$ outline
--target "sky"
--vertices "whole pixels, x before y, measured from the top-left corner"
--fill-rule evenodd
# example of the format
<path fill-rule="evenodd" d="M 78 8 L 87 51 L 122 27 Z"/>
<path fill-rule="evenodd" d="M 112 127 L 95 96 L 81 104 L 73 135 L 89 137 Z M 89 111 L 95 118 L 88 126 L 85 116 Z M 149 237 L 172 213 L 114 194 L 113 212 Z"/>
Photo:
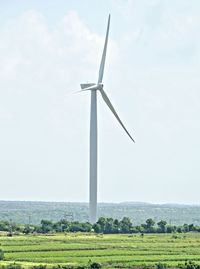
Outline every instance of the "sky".
<path fill-rule="evenodd" d="M 140 201 L 158 203 L 178 203 L 199 204 L 200 174 L 199 162 L 200 156 L 200 34 L 199 0 L 103 0 L 49 1 L 29 0 L 0 0 L 0 186 L 0 200 L 26 200 L 80 202 L 87 202 L 89 198 L 89 142 L 90 92 L 74 94 L 80 87 L 80 83 L 96 82 L 104 41 L 108 15 L 111 14 L 110 32 L 104 78 L 104 88 L 120 117 L 137 143 L 133 144 L 98 94 L 98 202 Z"/>

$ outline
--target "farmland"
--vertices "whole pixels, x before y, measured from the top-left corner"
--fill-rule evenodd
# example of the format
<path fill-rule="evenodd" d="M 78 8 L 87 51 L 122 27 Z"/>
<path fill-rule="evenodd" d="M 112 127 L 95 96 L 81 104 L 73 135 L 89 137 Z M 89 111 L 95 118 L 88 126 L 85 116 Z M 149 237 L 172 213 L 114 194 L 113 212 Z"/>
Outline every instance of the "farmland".
<path fill-rule="evenodd" d="M 165 263 L 169 266 L 178 266 L 178 264 L 183 264 L 186 260 L 190 260 L 200 264 L 200 234 L 194 233 L 171 235 L 164 234 L 156 235 L 149 234 L 142 236 L 138 234 L 136 235 L 103 235 L 71 233 L 69 234 L 43 235 L 25 235 L 11 237 L 3 236 L 0 237 L 0 243 L 5 257 L 1 264 L 6 264 L 14 262 L 20 263 L 25 267 L 41 264 L 46 264 L 50 267 L 56 264 L 67 265 L 86 265 L 89 261 L 101 263 L 104 268 L 126 268 L 134 266 L 153 265 L 159 262 Z"/>

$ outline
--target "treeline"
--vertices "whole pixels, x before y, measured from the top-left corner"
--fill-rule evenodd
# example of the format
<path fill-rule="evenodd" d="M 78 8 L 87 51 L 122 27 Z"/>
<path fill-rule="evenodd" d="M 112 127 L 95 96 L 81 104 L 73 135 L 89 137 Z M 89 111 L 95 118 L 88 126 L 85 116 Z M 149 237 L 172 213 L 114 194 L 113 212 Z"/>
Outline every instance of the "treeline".
<path fill-rule="evenodd" d="M 185 261 L 185 263 L 184 264 L 180 264 L 177 266 L 172 266 L 174 267 L 169 266 L 165 263 L 156 263 L 155 265 L 147 266 L 148 265 L 140 266 L 134 266 L 130 268 L 139 269 L 176 269 L 174 268 L 181 269 L 200 269 L 200 265 L 192 261 Z M 78 266 L 70 265 L 54 265 L 51 267 L 49 267 L 49 268 L 54 269 L 100 269 L 104 267 L 99 263 L 89 260 L 87 265 L 76 265 Z M 21 265 L 16 263 L 10 263 L 12 264 L 4 265 L 0 265 L 0 269 L 23 269 L 25 268 Z M 44 265 L 40 264 L 42 265 L 37 265 L 29 267 L 26 267 L 26 269 L 48 269 L 47 265 Z"/>
<path fill-rule="evenodd" d="M 27 225 L 17 224 L 7 221 L 0 221 L 0 231 L 8 232 L 8 235 L 12 236 L 14 234 L 21 233 L 26 234 L 37 233 L 46 234 L 50 233 L 69 232 L 91 232 L 107 234 L 111 234 L 142 233 L 140 234 L 149 233 L 177 233 L 196 232 L 200 232 L 200 226 L 192 224 L 186 224 L 177 226 L 168 224 L 166 221 L 162 220 L 156 223 L 153 219 L 149 218 L 144 224 L 134 226 L 129 218 L 125 217 L 121 220 L 110 218 L 106 218 L 102 217 L 94 224 L 87 222 L 69 221 L 65 219 L 61 219 L 61 220 L 57 222 L 53 222 L 48 220 L 42 220 L 40 225 L 36 225 L 28 224 Z"/>
<path fill-rule="evenodd" d="M 65 265 L 59 266 L 61 265 L 54 265 L 50 267 L 47 267 L 47 265 L 37 265 L 29 267 L 28 268 L 29 269 L 45 269 L 49 268 L 54 269 L 100 269 L 103 267 L 98 263 L 89 261 L 87 266 L 79 266 Z M 23 266 L 17 263 L 10 263 L 12 264 L 4 265 L 0 265 L 0 269 L 24 269 L 28 267 L 26 267 L 24 268 Z M 160 269 L 162 269 L 161 267 Z M 199 269 L 198 267 L 197 269 Z"/>

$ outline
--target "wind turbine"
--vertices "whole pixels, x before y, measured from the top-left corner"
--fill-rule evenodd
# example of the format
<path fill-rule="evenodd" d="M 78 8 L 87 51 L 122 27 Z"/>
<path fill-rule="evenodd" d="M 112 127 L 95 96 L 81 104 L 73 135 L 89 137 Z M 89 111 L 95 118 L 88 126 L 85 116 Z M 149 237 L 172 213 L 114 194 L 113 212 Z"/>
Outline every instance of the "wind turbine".
<path fill-rule="evenodd" d="M 82 91 L 87 91 L 87 90 L 91 91 L 91 101 L 90 124 L 90 191 L 89 210 L 90 222 L 95 224 L 97 217 L 97 90 L 101 93 L 103 99 L 114 115 L 122 127 L 133 142 L 135 142 L 130 134 L 125 127 L 115 110 L 113 106 L 103 88 L 103 82 L 102 84 L 103 78 L 104 70 L 106 55 L 108 39 L 110 23 L 110 16 L 109 14 L 108 21 L 106 35 L 101 62 L 100 65 L 99 74 L 97 83 L 80 84 Z"/>

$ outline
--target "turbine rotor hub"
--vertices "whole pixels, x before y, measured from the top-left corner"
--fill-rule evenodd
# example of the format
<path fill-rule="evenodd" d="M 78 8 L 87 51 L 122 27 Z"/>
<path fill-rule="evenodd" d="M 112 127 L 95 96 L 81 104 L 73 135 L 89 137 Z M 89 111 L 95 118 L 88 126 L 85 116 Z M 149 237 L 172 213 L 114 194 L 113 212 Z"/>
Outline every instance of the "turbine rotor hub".
<path fill-rule="evenodd" d="M 103 84 L 101 83 L 100 83 L 99 82 L 97 90 L 98 89 L 100 92 L 103 88 Z"/>

